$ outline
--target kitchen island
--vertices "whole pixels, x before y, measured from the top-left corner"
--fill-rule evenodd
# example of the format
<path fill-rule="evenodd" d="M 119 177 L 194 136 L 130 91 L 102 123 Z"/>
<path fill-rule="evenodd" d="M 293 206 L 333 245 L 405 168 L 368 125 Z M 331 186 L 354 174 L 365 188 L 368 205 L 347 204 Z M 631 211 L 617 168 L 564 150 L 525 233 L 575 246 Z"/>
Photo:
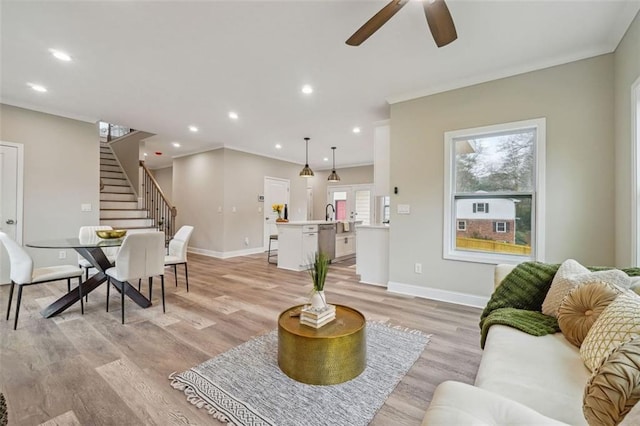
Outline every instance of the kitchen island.
<path fill-rule="evenodd" d="M 363 283 L 387 287 L 389 272 L 389 225 L 385 224 L 378 225 L 361 225 L 357 226 L 357 244 L 359 248 L 356 258 L 356 273 L 360 275 L 360 282 Z"/>
<path fill-rule="evenodd" d="M 353 236 L 355 232 L 355 223 L 351 222 L 345 226 L 341 221 L 310 220 L 312 221 L 305 221 L 277 222 L 278 236 L 278 268 L 299 271 L 309 269 L 314 260 L 316 254 L 319 250 L 326 254 L 330 260 L 349 254 L 355 253 L 355 240 Z M 342 246 L 336 247 L 338 241 L 350 247 L 347 248 Z"/>

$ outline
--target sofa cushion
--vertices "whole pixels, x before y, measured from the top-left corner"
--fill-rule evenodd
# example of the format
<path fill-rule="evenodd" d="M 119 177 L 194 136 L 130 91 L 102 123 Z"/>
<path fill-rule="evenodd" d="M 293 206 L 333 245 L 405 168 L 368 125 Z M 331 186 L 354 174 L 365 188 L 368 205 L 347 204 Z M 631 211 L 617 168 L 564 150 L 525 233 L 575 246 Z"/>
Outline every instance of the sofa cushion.
<path fill-rule="evenodd" d="M 566 424 L 547 417 L 522 404 L 488 391 L 463 383 L 451 381 L 447 381 L 442 383 L 437 387 L 432 400 L 422 422 L 422 426 L 480 425 L 538 425 L 561 426 Z"/>
<path fill-rule="evenodd" d="M 596 424 L 606 426 L 613 426 L 618 424 L 636 404 L 640 398 L 640 339 L 636 338 L 625 343 L 612 352 L 589 380 L 585 389 L 583 410 L 586 418 L 590 424 Z"/>
<path fill-rule="evenodd" d="M 476 378 L 475 385 L 523 404 L 550 418 L 573 425 L 587 425 L 582 410 L 583 391 L 589 377 L 589 372 L 580 359 L 579 349 L 570 343 L 559 333 L 536 337 L 503 325 L 494 325 L 489 330 L 485 348 Z"/>
<path fill-rule="evenodd" d="M 572 289 L 569 293 L 563 300 L 558 312 L 558 323 L 560 328 L 566 339 L 576 346 L 580 347 L 589 330 L 599 316 L 610 303 L 625 290 L 608 283 L 602 283 L 596 281 L 580 285 Z"/>
<path fill-rule="evenodd" d="M 565 296 L 575 287 L 581 284 L 592 282 L 605 282 L 617 285 L 623 288 L 628 288 L 630 284 L 629 276 L 620 270 L 614 269 L 592 272 L 588 269 L 572 259 L 567 259 L 560 267 L 555 275 L 548 292 L 542 304 L 542 312 L 547 315 L 557 317 L 559 308 Z"/>
<path fill-rule="evenodd" d="M 604 361 L 607 356 L 621 345 L 640 335 L 640 296 L 631 291 L 626 291 L 615 299 L 602 313 L 590 329 L 580 349 L 581 356 L 585 364 L 591 371 L 595 371 Z"/>

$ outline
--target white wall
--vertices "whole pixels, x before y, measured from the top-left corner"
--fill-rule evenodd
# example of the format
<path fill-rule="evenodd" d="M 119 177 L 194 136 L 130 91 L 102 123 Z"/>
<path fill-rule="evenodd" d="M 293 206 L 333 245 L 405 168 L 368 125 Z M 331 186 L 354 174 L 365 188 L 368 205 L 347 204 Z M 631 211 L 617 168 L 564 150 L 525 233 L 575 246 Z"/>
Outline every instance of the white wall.
<path fill-rule="evenodd" d="M 24 144 L 24 197 L 23 240 L 25 244 L 38 240 L 78 236 L 79 227 L 85 225 L 97 225 L 99 220 L 99 135 L 97 125 L 6 105 L 0 103 L 0 140 Z M 58 260 L 58 250 L 36 249 L 27 248 L 34 259 L 36 266 L 48 266 L 58 264 L 77 264 L 77 256 L 74 250 L 68 250 L 66 260 Z M 81 204 L 92 204 L 92 212 L 81 212 Z"/>
<path fill-rule="evenodd" d="M 456 202 L 456 219 L 496 219 L 515 220 L 515 202 L 509 199 L 461 199 Z M 473 212 L 473 203 L 489 203 L 489 212 Z"/>
<path fill-rule="evenodd" d="M 616 240 L 615 253 L 616 264 L 620 266 L 627 266 L 633 264 L 631 252 L 632 241 L 631 236 L 632 189 L 631 185 L 633 168 L 631 128 L 631 86 L 640 76 L 640 13 L 632 23 L 616 50 L 614 57 L 614 64 L 615 76 L 614 80 L 615 146 L 615 206 L 616 210 L 615 221 Z"/>
<path fill-rule="evenodd" d="M 391 196 L 390 260 L 390 281 L 422 288 L 432 288 L 486 297 L 491 294 L 493 265 L 444 260 L 442 254 L 443 236 L 444 132 L 542 117 L 547 119 L 547 167 L 546 260 L 555 263 L 571 257 L 587 265 L 610 265 L 614 263 L 614 194 L 613 87 L 613 54 L 598 57 L 391 105 L 391 186 L 399 188 L 399 193 Z M 411 215 L 399 215 L 395 212 L 397 204 L 410 204 Z M 414 263 L 421 263 L 424 273 L 414 273 Z"/>

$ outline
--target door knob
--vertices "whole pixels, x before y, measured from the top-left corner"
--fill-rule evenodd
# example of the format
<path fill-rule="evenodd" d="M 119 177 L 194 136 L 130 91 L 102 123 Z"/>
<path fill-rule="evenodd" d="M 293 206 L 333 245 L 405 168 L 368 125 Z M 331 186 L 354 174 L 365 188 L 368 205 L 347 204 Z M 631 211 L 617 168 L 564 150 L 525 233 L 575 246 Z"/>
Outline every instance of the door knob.
<path fill-rule="evenodd" d="M 12 219 L 8 219 L 7 221 L 6 219 L 6 224 L 13 225 L 11 224 L 15 224 L 15 221 Z"/>

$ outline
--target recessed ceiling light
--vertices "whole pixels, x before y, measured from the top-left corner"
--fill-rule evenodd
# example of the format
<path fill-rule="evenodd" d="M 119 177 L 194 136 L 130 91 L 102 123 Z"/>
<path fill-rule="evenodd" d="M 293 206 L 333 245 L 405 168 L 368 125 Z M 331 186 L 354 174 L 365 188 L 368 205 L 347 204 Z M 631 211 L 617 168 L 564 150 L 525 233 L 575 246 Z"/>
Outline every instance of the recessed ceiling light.
<path fill-rule="evenodd" d="M 142 154 L 146 157 L 147 155 L 148 157 L 148 153 L 145 152 L 145 153 Z"/>
<path fill-rule="evenodd" d="M 49 52 L 56 58 L 62 61 L 66 62 L 71 61 L 71 57 L 66 53 L 65 52 L 54 49 L 49 49 Z"/>
<path fill-rule="evenodd" d="M 237 113 L 233 111 L 230 111 L 228 115 L 230 119 L 237 120 L 239 117 Z"/>
<path fill-rule="evenodd" d="M 304 85 L 301 90 L 303 94 L 309 94 L 313 93 L 313 87 L 307 84 L 308 85 Z"/>
<path fill-rule="evenodd" d="M 328 157 L 324 157 L 323 160 L 323 161 L 328 162 L 329 161 Z"/>
<path fill-rule="evenodd" d="M 188 127 L 189 131 L 194 132 L 198 132 L 199 128 L 193 125 L 191 125 Z"/>
<path fill-rule="evenodd" d="M 353 129 L 353 133 L 356 133 L 357 134 L 361 132 L 361 129 L 358 127 L 354 127 Z"/>
<path fill-rule="evenodd" d="M 172 145 L 177 148 L 181 147 L 181 144 L 177 142 L 173 142 Z"/>
<path fill-rule="evenodd" d="M 278 144 L 275 145 L 276 150 L 277 149 L 281 149 L 282 147 L 282 145 L 278 143 Z"/>
<path fill-rule="evenodd" d="M 40 92 L 47 92 L 47 90 L 44 86 L 37 84 L 32 83 L 28 83 L 26 84 L 34 90 Z"/>

